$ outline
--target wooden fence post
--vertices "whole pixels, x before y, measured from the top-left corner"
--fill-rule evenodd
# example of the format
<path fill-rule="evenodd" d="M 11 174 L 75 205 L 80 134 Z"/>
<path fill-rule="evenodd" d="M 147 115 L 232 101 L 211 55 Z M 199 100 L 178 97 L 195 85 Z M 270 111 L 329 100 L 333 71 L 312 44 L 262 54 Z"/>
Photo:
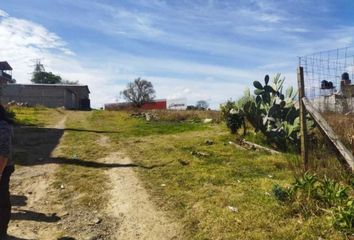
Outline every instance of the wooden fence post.
<path fill-rule="evenodd" d="M 344 163 L 347 169 L 349 167 L 352 173 L 354 173 L 354 158 L 352 153 L 346 147 L 336 135 L 332 128 L 331 127 L 327 122 L 306 97 L 305 96 L 302 100 L 307 112 L 310 114 L 316 123 L 318 128 L 319 128 L 324 135 L 334 147 L 337 151 L 338 152 L 340 157 L 339 160 L 344 160 L 340 163 Z"/>
<path fill-rule="evenodd" d="M 297 70 L 298 90 L 299 99 L 300 119 L 300 123 L 301 131 L 300 129 L 301 139 L 301 158 L 304 164 L 305 171 L 307 171 L 309 167 L 308 154 L 307 130 L 306 117 L 306 109 L 302 100 L 303 97 L 305 97 L 304 75 L 303 71 L 303 67 L 299 66 Z"/>

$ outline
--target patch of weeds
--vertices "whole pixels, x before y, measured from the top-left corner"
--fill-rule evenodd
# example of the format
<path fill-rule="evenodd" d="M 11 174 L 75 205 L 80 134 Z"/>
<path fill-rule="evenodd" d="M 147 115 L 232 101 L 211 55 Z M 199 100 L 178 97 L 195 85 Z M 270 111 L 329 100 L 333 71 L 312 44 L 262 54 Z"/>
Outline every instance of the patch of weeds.
<path fill-rule="evenodd" d="M 316 175 L 307 172 L 301 177 L 296 179 L 289 187 L 285 188 L 278 185 L 274 185 L 272 191 L 275 198 L 279 201 L 288 205 L 296 211 L 297 210 L 306 218 L 314 215 L 319 216 L 324 214 L 328 215 L 332 218 L 333 226 L 344 233 L 354 233 L 354 199 L 349 197 L 349 188 L 342 185 L 334 180 L 324 177 L 323 179 L 319 179 Z"/>
<path fill-rule="evenodd" d="M 354 233 L 354 199 L 347 201 L 345 205 L 343 206 L 339 206 L 334 210 L 333 219 L 333 225 L 338 229 L 345 232 L 346 233 Z"/>

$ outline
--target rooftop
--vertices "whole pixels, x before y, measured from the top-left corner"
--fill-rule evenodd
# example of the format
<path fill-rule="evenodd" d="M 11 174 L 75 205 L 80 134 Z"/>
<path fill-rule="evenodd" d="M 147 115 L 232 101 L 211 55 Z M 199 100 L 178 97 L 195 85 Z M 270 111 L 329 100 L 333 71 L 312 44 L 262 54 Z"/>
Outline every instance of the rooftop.
<path fill-rule="evenodd" d="M 8 84 L 9 86 L 13 85 L 13 86 L 17 85 L 15 86 L 20 86 L 27 87 L 25 86 L 32 87 L 38 87 L 36 86 L 41 87 L 63 87 L 80 88 L 78 87 L 83 88 L 81 87 L 87 88 L 88 92 L 90 93 L 88 86 L 88 85 L 69 84 L 19 84 L 15 83 L 17 84 Z"/>
<path fill-rule="evenodd" d="M 0 61 L 0 70 L 4 71 L 5 70 L 13 70 L 11 66 L 10 66 L 8 62 L 4 61 Z"/>

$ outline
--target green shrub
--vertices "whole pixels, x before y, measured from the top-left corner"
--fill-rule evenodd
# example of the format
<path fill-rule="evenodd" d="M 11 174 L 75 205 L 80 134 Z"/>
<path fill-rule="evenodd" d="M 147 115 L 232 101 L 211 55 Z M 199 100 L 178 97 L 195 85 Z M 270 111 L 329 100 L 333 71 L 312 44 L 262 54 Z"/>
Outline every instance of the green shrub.
<path fill-rule="evenodd" d="M 306 172 L 302 177 L 296 178 L 289 188 L 286 189 L 278 185 L 274 185 L 272 191 L 275 198 L 280 202 L 289 204 L 289 206 L 306 217 L 310 215 L 315 215 L 330 214 L 333 220 L 333 225 L 340 230 L 347 233 L 354 233 L 354 199 L 350 198 L 348 194 L 349 189 L 335 181 L 326 177 L 319 179 L 316 175 Z"/>
<path fill-rule="evenodd" d="M 243 125 L 244 129 L 244 136 L 246 133 L 246 129 L 245 116 L 243 110 L 237 106 L 237 103 L 230 100 L 229 99 L 226 103 L 220 106 L 223 119 L 224 119 L 228 128 L 232 134 L 235 134 Z"/>

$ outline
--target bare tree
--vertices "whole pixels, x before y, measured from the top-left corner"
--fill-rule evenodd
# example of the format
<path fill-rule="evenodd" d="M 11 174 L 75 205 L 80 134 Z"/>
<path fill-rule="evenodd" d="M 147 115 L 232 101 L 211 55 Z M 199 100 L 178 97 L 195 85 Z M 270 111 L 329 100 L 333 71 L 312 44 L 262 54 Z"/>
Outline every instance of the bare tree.
<path fill-rule="evenodd" d="M 123 91 L 121 93 L 125 99 L 129 102 L 133 103 L 135 107 L 141 107 L 144 103 L 151 102 L 155 97 L 155 91 L 151 82 L 148 81 L 140 78 L 136 78 L 133 82 L 128 83 L 127 88 Z"/>
<path fill-rule="evenodd" d="M 208 101 L 203 100 L 199 100 L 196 104 L 196 108 L 200 110 L 207 110 L 209 106 L 210 105 L 206 102 Z"/>

